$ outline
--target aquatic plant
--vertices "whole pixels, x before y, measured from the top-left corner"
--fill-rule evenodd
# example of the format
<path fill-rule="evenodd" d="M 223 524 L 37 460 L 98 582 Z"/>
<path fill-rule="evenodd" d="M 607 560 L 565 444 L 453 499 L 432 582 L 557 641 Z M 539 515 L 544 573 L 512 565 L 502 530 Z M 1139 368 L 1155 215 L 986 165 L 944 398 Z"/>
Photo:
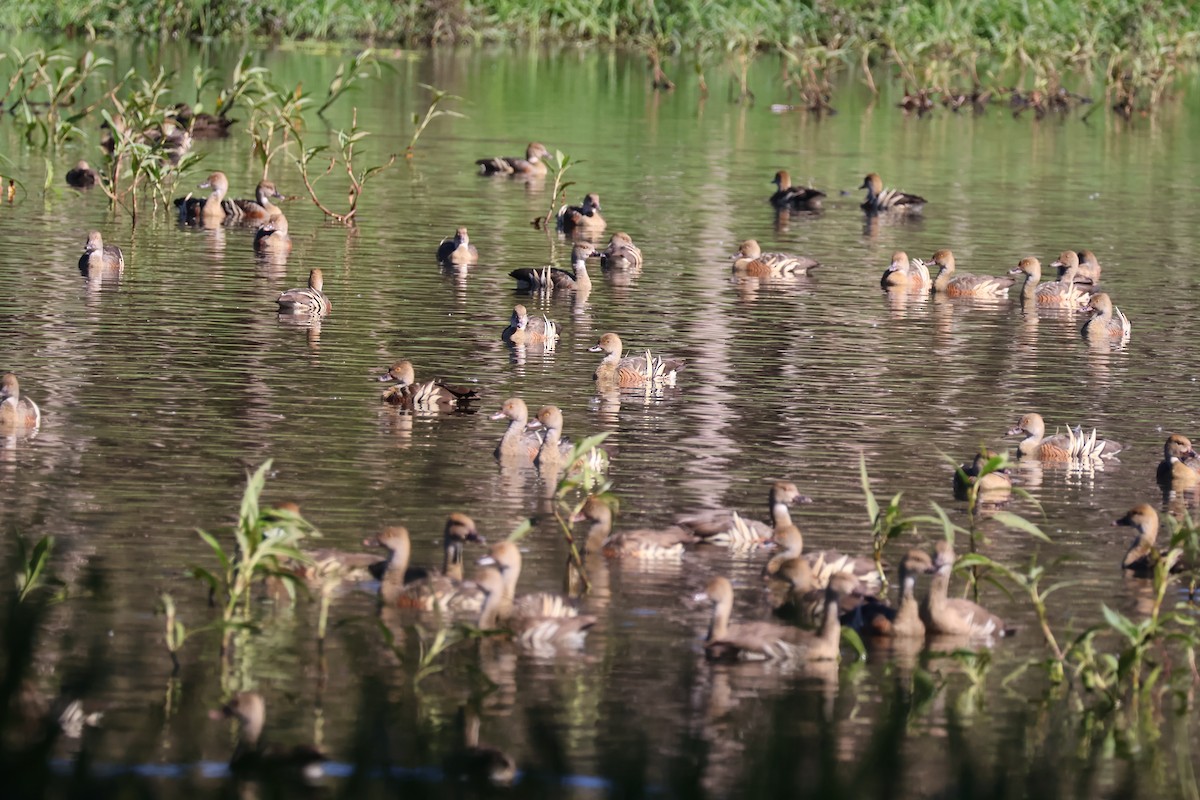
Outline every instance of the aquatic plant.
<path fill-rule="evenodd" d="M 343 224 L 352 225 L 358 212 L 360 199 L 368 182 L 393 165 L 398 155 L 393 152 L 385 162 L 355 171 L 355 146 L 368 136 L 369 132 L 358 129 L 357 108 L 354 108 L 350 130 L 336 131 L 338 148 L 335 154 L 329 158 L 328 166 L 320 173 L 314 172 L 318 158 L 331 149 L 327 144 L 305 148 L 298 125 L 292 124 L 289 128 L 300 149 L 300 154 L 294 157 L 295 164 L 299 168 L 302 179 L 312 201 L 324 214 Z M 349 182 L 347 193 L 348 209 L 344 212 L 333 211 L 317 194 L 316 183 L 336 169 L 345 172 Z"/>
<path fill-rule="evenodd" d="M 8 53 L 1 55 L 15 66 L 0 101 L 0 108 L 5 105 L 29 144 L 56 147 L 67 140 L 83 138 L 83 132 L 78 125 L 119 89 L 120 83 L 109 88 L 100 98 L 89 103 L 81 102 L 84 87 L 96 78 L 99 71 L 113 64 L 107 59 L 98 57 L 90 49 L 75 57 L 64 52 L 39 49 L 24 53 L 14 48 Z"/>
<path fill-rule="evenodd" d="M 35 591 L 59 583 L 46 572 L 53 552 L 54 540 L 50 535 L 40 538 L 30 549 L 23 537 L 17 537 L 17 563 L 20 569 L 15 576 L 16 599 L 20 602 L 26 602 Z"/>
<path fill-rule="evenodd" d="M 342 95 L 354 88 L 362 80 L 372 76 L 379 77 L 384 64 L 378 60 L 372 48 L 366 48 L 353 56 L 348 62 L 339 65 L 327 89 L 326 99 L 317 110 L 318 116 L 322 116 Z"/>
<path fill-rule="evenodd" d="M 565 190 L 575 183 L 571 181 L 565 181 L 565 176 L 568 170 L 575 164 L 580 162 L 572 160 L 571 156 L 556 149 L 553 160 L 548 167 L 553 171 L 554 181 L 549 207 L 545 216 L 535 221 L 535 225 L 552 232 L 555 228 L 555 221 L 559 207 L 566 203 Z"/>
<path fill-rule="evenodd" d="M 867 514 L 871 527 L 872 551 L 875 565 L 881 581 L 881 593 L 886 594 L 889 583 L 883 564 L 883 552 L 890 541 L 910 532 L 915 532 L 917 521 L 925 518 L 904 516 L 900 507 L 902 492 L 893 495 L 886 507 L 881 507 L 871 488 L 864 453 L 860 458 L 860 477 Z"/>
<path fill-rule="evenodd" d="M 228 627 L 247 621 L 249 617 L 253 586 L 269 578 L 278 579 L 289 595 L 293 597 L 300 580 L 294 570 L 285 568 L 285 561 L 305 565 L 312 561 L 300 550 L 300 543 L 317 532 L 301 516 L 287 509 L 260 509 L 259 499 L 272 463 L 269 459 L 248 476 L 237 519 L 232 531 L 233 547 L 226 548 L 215 536 L 202 530 L 196 532 L 210 548 L 217 560 L 216 569 L 195 565 L 190 568 L 190 574 L 207 585 L 221 612 L 221 622 Z"/>
<path fill-rule="evenodd" d="M 448 109 L 441 109 L 437 107 L 442 103 L 449 100 L 461 101 L 462 98 L 427 84 L 421 83 L 420 87 L 429 91 L 432 96 L 424 115 L 414 112 L 411 119 L 414 126 L 413 134 L 406 148 L 405 158 L 409 160 L 413 158 L 416 144 L 421 135 L 432 120 L 441 116 L 447 116 L 459 118 L 465 118 L 464 114 Z"/>

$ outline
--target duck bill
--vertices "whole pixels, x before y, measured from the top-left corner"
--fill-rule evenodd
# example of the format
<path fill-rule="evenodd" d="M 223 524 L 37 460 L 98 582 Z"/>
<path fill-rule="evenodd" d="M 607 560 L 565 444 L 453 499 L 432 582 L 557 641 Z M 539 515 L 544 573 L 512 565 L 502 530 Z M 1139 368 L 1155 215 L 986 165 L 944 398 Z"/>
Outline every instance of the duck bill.
<path fill-rule="evenodd" d="M 506 414 L 502 411 L 499 411 L 489 415 L 489 419 L 494 420 L 499 420 L 505 418 Z"/>
<path fill-rule="evenodd" d="M 1016 275 L 1021 273 L 1024 271 L 1019 267 L 1014 267 L 1007 272 L 1011 275 Z"/>
<path fill-rule="evenodd" d="M 598 344 L 588 348 L 588 352 L 602 352 L 602 347 Z"/>
<path fill-rule="evenodd" d="M 1024 434 L 1025 432 L 1021 427 L 1017 426 L 1007 430 L 1006 435 L 1009 436 L 1014 436 Z"/>

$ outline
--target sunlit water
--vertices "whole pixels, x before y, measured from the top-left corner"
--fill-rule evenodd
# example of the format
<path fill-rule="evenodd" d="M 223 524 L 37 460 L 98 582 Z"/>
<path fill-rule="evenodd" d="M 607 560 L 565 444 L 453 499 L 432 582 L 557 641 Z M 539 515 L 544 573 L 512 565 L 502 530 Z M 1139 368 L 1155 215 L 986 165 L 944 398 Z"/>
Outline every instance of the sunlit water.
<path fill-rule="evenodd" d="M 900 491 L 913 514 L 937 502 L 965 523 L 965 507 L 951 498 L 952 466 L 1036 409 L 1054 426 L 1081 424 L 1127 445 L 1119 461 L 1091 471 L 1020 465 L 1013 472 L 1032 497 L 1009 506 L 1043 526 L 1054 545 L 984 523 L 986 554 L 1017 565 L 1036 555 L 1077 586 L 1053 596 L 1054 624 L 1076 632 L 1099 620 L 1101 601 L 1134 615 L 1150 593 L 1145 582 L 1123 580 L 1117 567 L 1130 533 L 1109 523 L 1135 503 L 1162 501 L 1153 476 L 1166 432 L 1199 430 L 1194 357 L 1200 122 L 1194 98 L 1169 104 L 1157 120 L 1011 118 L 1006 110 L 915 119 L 850 83 L 836 96 L 837 116 L 771 115 L 766 105 L 782 98 L 770 63 L 754 72 L 757 106 L 727 103 L 722 74 L 707 101 L 690 88 L 655 95 L 639 58 L 572 52 L 389 54 L 394 70 L 340 101 L 329 114 L 329 130 L 347 126 L 354 104 L 368 139 L 363 165 L 404 149 L 427 82 L 462 96 L 465 119 L 436 119 L 415 152 L 368 185 L 358 229 L 324 222 L 285 156 L 271 172 L 284 193 L 295 249 L 284 267 L 255 262 L 247 229 L 181 230 L 165 212 L 131 227 L 108 211 L 102 194 L 67 191 L 60 176 L 79 157 L 100 161 L 94 137 L 51 157 L 48 190 L 42 156 L 0 120 L 0 142 L 25 190 L 0 210 L 0 368 L 16 370 L 45 417 L 36 437 L 0 442 L 0 515 L 8 541 L 56 536 L 59 576 L 74 586 L 90 567 L 104 578 L 105 592 L 67 602 L 59 626 L 102 631 L 111 678 L 100 693 L 113 762 L 179 763 L 178 737 L 196 763 L 227 758 L 230 730 L 202 715 L 224 695 L 212 636 L 190 640 L 182 654 L 192 696 L 168 725 L 161 722 L 170 669 L 154 608 L 159 591 L 172 591 L 190 628 L 209 620 L 204 590 L 185 576 L 186 567 L 212 558 L 193 530 L 221 531 L 235 512 L 246 470 L 274 458 L 266 501 L 296 500 L 330 545 L 352 549 L 386 523 L 403 522 L 415 533 L 415 563 L 436 562 L 445 514 L 464 510 L 495 540 L 532 515 L 541 521 L 524 542 L 524 588 L 559 589 L 567 550 L 534 471 L 500 470 L 491 453 L 505 425 L 487 417 L 510 395 L 563 408 L 569 436 L 609 432 L 620 526 L 661 525 L 698 508 L 733 507 L 762 518 L 769 478 L 791 478 L 816 501 L 797 512 L 808 547 L 870 552 L 857 464 L 862 453 L 880 497 Z M 458 658 L 479 665 L 497 689 L 484 697 L 483 739 L 526 757 L 528 709 L 549 709 L 578 774 L 603 774 L 597 753 L 651 735 L 650 776 L 658 778 L 686 730 L 713 740 L 704 783 L 717 792 L 737 775 L 741 740 L 771 697 L 793 691 L 840 694 L 845 756 L 864 746 L 887 659 L 838 688 L 835 676 L 707 668 L 699 655 L 707 610 L 685 602 L 715 573 L 735 580 L 738 616 L 765 614 L 759 557 L 707 550 L 655 569 L 596 565 L 596 592 L 584 605 L 601 619 L 582 654 L 545 662 L 499 648 Z M 265 691 L 275 740 L 321 742 L 336 758 L 349 759 L 366 676 L 418 702 L 418 728 L 394 731 L 393 758 L 410 769 L 436 766 L 453 742 L 453 710 L 481 688 L 435 674 L 411 694 L 412 667 L 399 665 L 375 628 L 370 585 L 339 598 L 322 670 L 310 603 L 271 614 L 223 684 Z M 1021 310 L 1019 303 L 886 297 L 877 282 L 894 249 L 923 257 L 947 246 L 963 272 L 1002 274 L 1028 254 L 1048 263 L 1067 247 L 1096 251 L 1107 290 L 1134 323 L 1126 348 L 1094 351 L 1079 337 L 1082 316 Z M 594 288 L 587 300 L 516 295 L 509 269 L 569 261 L 570 246 L 530 226 L 551 205 L 551 185 L 479 178 L 474 158 L 519 153 L 534 138 L 572 156 L 570 199 L 598 191 L 609 231 L 627 230 L 645 251 L 645 271 L 629 285 L 613 285 L 593 266 Z M 676 392 L 659 399 L 597 396 L 589 346 L 610 329 L 629 347 L 689 359 Z M 381 404 L 373 376 L 404 356 L 422 377 L 476 385 L 484 414 L 413 416 Z M 979 738 L 1004 728 L 1023 701 L 999 689 L 1000 678 L 1043 649 L 1028 606 L 984 586 L 984 600 L 1021 630 L 995 648 L 988 698 L 974 722 Z M 732 282 L 728 256 L 747 238 L 822 261 L 813 277 L 757 286 Z M 867 170 L 930 200 L 924 218 L 897 224 L 865 222 L 857 188 Z M 250 196 L 261 169 L 240 129 L 231 139 L 196 145 L 207 157 L 177 195 L 215 168 L 229 174 L 235 196 Z M 278 49 L 259 54 L 277 82 L 321 93 L 343 54 Z M 316 328 L 278 321 L 272 300 L 320 266 L 334 312 Z M 564 331 L 555 351 L 518 353 L 499 340 L 515 301 L 549 315 Z M 129 268 L 119 286 L 89 287 L 74 266 L 90 228 L 124 249 Z M 823 214 L 778 220 L 766 201 L 777 168 L 829 192 Z M 179 50 L 115 54 L 116 67 L 162 63 L 187 80 L 195 63 L 232 68 L 237 52 Z M 467 224 L 482 259 L 466 273 L 445 274 L 433 262 L 438 240 Z M 83 658 L 84 648 L 49 637 L 41 657 L 46 669 Z M 890 551 L 891 559 L 939 533 L 928 526 Z M 317 186 L 337 206 L 345 188 L 334 175 Z M 936 704 L 920 723 L 936 736 L 945 716 Z M 308 144 L 327 140 L 325 123 L 312 117 Z M 938 759 L 936 745 L 911 757 Z"/>

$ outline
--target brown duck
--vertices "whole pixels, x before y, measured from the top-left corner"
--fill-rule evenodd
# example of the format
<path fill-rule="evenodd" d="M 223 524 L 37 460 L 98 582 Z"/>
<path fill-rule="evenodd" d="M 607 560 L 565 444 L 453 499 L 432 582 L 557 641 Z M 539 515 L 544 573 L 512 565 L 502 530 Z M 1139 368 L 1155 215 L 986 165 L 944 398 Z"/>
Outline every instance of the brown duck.
<path fill-rule="evenodd" d="M 935 571 L 926 600 L 921 607 L 921 618 L 929 635 L 937 636 L 951 636 L 985 640 L 1010 635 L 1013 631 L 1006 626 L 1003 620 L 972 601 L 962 598 L 949 598 L 948 593 L 950 578 L 955 558 L 953 547 L 947 540 L 936 543 L 933 564 Z"/>
<path fill-rule="evenodd" d="M 550 157 L 549 151 L 542 143 L 533 142 L 528 145 L 524 158 L 518 157 L 500 157 L 479 159 L 475 162 L 480 168 L 480 173 L 484 175 L 521 175 L 544 176 L 547 172 L 547 166 L 544 160 Z"/>
<path fill-rule="evenodd" d="M 774 278 L 792 275 L 806 275 L 812 269 L 819 266 L 819 262 L 809 257 L 777 252 L 763 253 L 757 240 L 749 239 L 742 242 L 737 253 L 733 255 L 733 270 L 735 274 L 761 278 Z"/>
<path fill-rule="evenodd" d="M 867 189 L 867 196 L 860 208 L 869 213 L 889 212 L 903 214 L 914 214 L 921 213 L 926 202 L 922 197 L 894 189 L 886 189 L 879 175 L 875 173 L 868 173 L 859 188 Z"/>
<path fill-rule="evenodd" d="M 1007 297 L 1009 289 L 1015 282 L 1011 276 L 979 276 L 967 274 L 955 274 L 956 267 L 953 253 L 947 249 L 936 251 L 930 261 L 940 268 L 932 284 L 932 293 L 937 294 L 942 293 L 949 297 L 998 298 Z"/>
<path fill-rule="evenodd" d="M 775 175 L 772 182 L 777 188 L 769 200 L 776 209 L 797 211 L 808 210 L 817 210 L 821 208 L 826 194 L 816 189 L 797 186 L 792 185 L 790 174 L 785 170 L 778 170 Z"/>
<path fill-rule="evenodd" d="M 757 520 L 744 518 L 735 511 L 723 509 L 677 519 L 677 525 L 693 533 L 704 543 L 742 548 L 754 547 L 771 540 L 776 530 L 792 525 L 789 509 L 792 505 L 811 503 L 811 498 L 801 494 L 794 483 L 780 480 L 771 486 L 768 496 L 768 510 L 772 525 L 767 525 Z"/>
<path fill-rule="evenodd" d="M 1095 428 L 1089 436 L 1084 434 L 1081 428 L 1072 429 L 1068 426 L 1068 433 L 1045 437 L 1045 422 L 1038 413 L 1028 413 L 1021 418 L 1017 425 L 1007 431 L 1007 435 L 1012 436 L 1023 434 L 1027 437 L 1018 444 L 1018 452 L 1020 456 L 1052 461 L 1109 458 L 1116 456 L 1123 448 L 1118 442 L 1097 438 Z"/>
<path fill-rule="evenodd" d="M 439 381 L 416 382 L 414 366 L 407 360 L 401 360 L 394 363 L 387 372 L 377 378 L 380 382 L 393 381 L 395 382 L 382 393 L 381 399 L 405 409 L 428 411 L 471 411 L 470 403 L 479 399 L 479 395 L 474 389 L 452 386 Z"/>
<path fill-rule="evenodd" d="M 467 227 L 459 227 L 453 237 L 444 239 L 440 242 L 437 252 L 437 259 L 440 264 L 458 266 L 478 264 L 479 257 L 476 247 L 470 243 Z"/>

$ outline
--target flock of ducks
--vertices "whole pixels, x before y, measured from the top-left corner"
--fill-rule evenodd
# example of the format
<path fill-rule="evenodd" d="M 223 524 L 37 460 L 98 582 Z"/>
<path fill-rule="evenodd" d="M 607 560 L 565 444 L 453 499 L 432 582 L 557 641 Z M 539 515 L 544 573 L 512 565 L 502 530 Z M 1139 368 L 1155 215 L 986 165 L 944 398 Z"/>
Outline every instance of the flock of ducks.
<path fill-rule="evenodd" d="M 842 626 L 852 627 L 868 640 L 924 642 L 928 636 L 988 644 L 1012 631 L 1004 621 L 977 604 L 948 594 L 955 553 L 950 542 L 938 542 L 932 550 L 911 549 L 899 563 L 897 603 L 882 598 L 880 567 L 871 559 L 828 550 L 808 551 L 789 508 L 809 501 L 792 482 L 778 481 L 768 492 L 768 524 L 729 510 L 681 518 L 668 528 L 620 530 L 614 528 L 613 509 L 599 497 L 588 498 L 572 522 L 589 526 L 581 551 L 600 558 L 659 561 L 681 558 L 690 547 L 724 547 L 766 555 L 762 576 L 781 587 L 783 598 L 771 620 L 733 621 L 734 589 L 727 578 L 715 576 L 694 599 L 712 606 L 703 650 L 711 661 L 831 662 L 839 657 Z M 597 618 L 583 613 L 576 598 L 550 592 L 518 593 L 522 553 L 512 541 L 496 542 L 477 560 L 479 568 L 469 579 L 464 568 L 468 546 L 486 546 L 470 516 L 455 512 L 445 522 L 441 569 L 412 567 L 410 533 L 402 526 L 388 526 L 373 541 L 388 554 L 382 561 L 367 553 L 314 552 L 318 573 L 334 569 L 347 579 L 378 580 L 381 605 L 471 621 L 483 629 L 504 629 L 518 645 L 541 653 L 580 647 Z M 1091 251 L 1065 251 L 1050 265 L 1058 270 L 1057 281 L 1043 283 L 1040 260 L 1025 257 L 1005 276 L 957 273 L 953 252 L 939 249 L 927 262 L 896 252 L 880 281 L 885 290 L 974 298 L 1004 298 L 1022 273 L 1021 301 L 1093 312 L 1081 331 L 1085 338 L 1109 341 L 1129 337 L 1129 321 L 1097 287 L 1101 268 Z M 571 271 L 551 267 L 515 269 L 510 274 L 519 290 L 538 292 L 586 292 L 591 286 L 586 261 L 597 257 L 605 271 L 639 272 L 644 256 L 628 234 L 617 232 L 602 251 L 593 243 L 606 230 L 598 195 L 588 192 L 578 206 L 564 205 L 557 214 L 558 229 L 574 240 Z M 185 196 L 175 201 L 181 225 L 241 225 L 255 228 L 254 251 L 286 254 L 291 248 L 286 215 L 271 201 L 283 197 L 270 180 L 260 181 L 251 200 L 228 199 L 229 181 L 222 172 L 213 172 L 200 187 L 211 191 L 206 197 Z M 495 450 L 495 458 L 562 469 L 572 453 L 557 406 L 542 407 L 532 419 L 524 401 L 508 398 L 490 418 L 509 422 Z M 589 349 L 603 355 L 592 376 L 600 388 L 621 390 L 674 385 L 686 362 L 645 352 L 627 356 L 620 335 L 608 331 Z M 1006 433 L 1021 437 L 1017 457 L 1050 461 L 1110 459 L 1122 446 L 1075 428 L 1048 437 L 1042 416 L 1030 412 Z M 378 379 L 389 384 L 381 398 L 407 409 L 440 412 L 468 411 L 480 398 L 476 391 L 433 381 L 418 382 L 412 363 L 402 359 Z M 266 710 L 261 697 L 251 692 L 237 695 L 219 714 L 240 721 L 241 737 L 234 765 L 254 767 L 278 758 L 309 765 L 322 755 L 302 749 L 276 752 L 258 746 Z M 756 240 L 746 240 L 731 260 L 734 275 L 767 279 L 803 275 L 820 265 L 808 256 L 763 251 Z M 1149 505 L 1139 505 L 1113 524 L 1133 527 L 1138 533 L 1121 566 L 1146 575 L 1157 561 L 1158 515 Z M 1200 459 L 1185 436 L 1171 435 L 1156 475 L 1162 485 L 1177 489 L 1200 488 Z M 35 431 L 42 421 L 38 406 L 21 392 L 15 374 L 0 378 L 0 431 Z M 860 185 L 868 192 L 861 208 L 869 214 L 920 214 L 927 202 L 919 196 L 886 187 L 873 172 Z M 553 345 L 559 334 L 557 324 L 517 303 L 501 336 L 507 343 Z M 986 470 L 991 453 L 982 451 L 955 474 L 956 495 L 978 490 L 980 498 L 1012 488 L 1008 470 Z M 280 313 L 322 316 L 331 312 L 320 269 L 313 269 L 307 286 L 283 292 L 275 299 Z M 126 265 L 122 250 L 91 231 L 78 265 L 88 278 L 118 278 Z M 487 158 L 476 161 L 483 175 L 511 176 L 545 175 L 548 150 L 535 141 L 522 157 Z M 820 209 L 824 192 L 792 184 L 788 171 L 777 171 L 770 203 L 782 212 Z M 460 268 L 476 264 L 480 256 L 464 226 L 436 247 L 437 262 Z M 66 173 L 69 185 L 85 188 L 99 179 L 84 161 Z M 923 575 L 931 576 L 923 595 L 916 586 Z"/>

